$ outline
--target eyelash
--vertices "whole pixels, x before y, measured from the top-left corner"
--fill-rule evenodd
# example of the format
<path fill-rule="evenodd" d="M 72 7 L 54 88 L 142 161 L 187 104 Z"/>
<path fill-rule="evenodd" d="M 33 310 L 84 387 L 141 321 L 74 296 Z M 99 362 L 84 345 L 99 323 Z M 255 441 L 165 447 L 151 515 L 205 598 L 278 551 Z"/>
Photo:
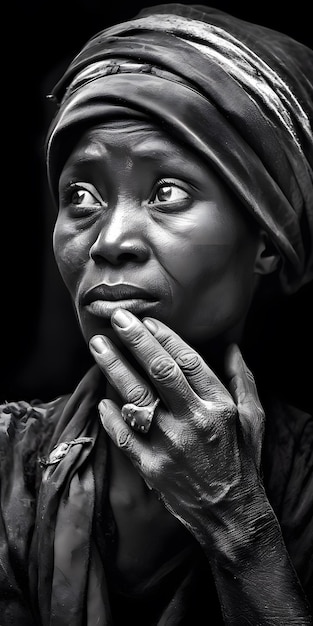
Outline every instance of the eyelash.
<path fill-rule="evenodd" d="M 168 178 L 168 179 L 159 179 L 153 189 L 151 196 L 152 200 L 156 196 L 159 190 L 163 187 L 168 186 L 172 186 L 185 192 L 190 197 L 190 187 L 187 188 L 187 183 L 185 186 L 181 180 L 180 180 L 178 185 L 177 180 Z M 174 201 L 168 203 L 174 205 L 188 200 L 187 198 L 184 200 L 182 199 L 176 202 Z M 165 202 L 160 202 L 159 205 L 164 204 L 168 204 Z M 148 204 L 152 204 L 151 198 Z"/>
<path fill-rule="evenodd" d="M 72 182 L 61 192 L 60 197 L 60 203 L 66 207 L 70 207 L 73 212 L 79 213 L 79 215 L 85 214 L 89 214 L 95 209 L 90 205 L 78 204 L 74 204 L 73 200 L 73 196 L 74 192 L 84 191 L 89 193 L 94 197 L 95 201 L 101 205 L 105 206 L 105 204 L 101 199 L 96 197 L 95 193 L 88 188 L 88 184 L 78 182 Z"/>
<path fill-rule="evenodd" d="M 190 185 L 188 186 L 183 184 L 184 181 L 179 180 L 179 185 L 177 180 L 168 178 L 164 179 L 162 178 L 157 181 L 153 188 L 148 204 L 151 205 L 155 204 L 160 211 L 162 206 L 167 206 L 172 205 L 174 210 L 178 204 L 187 203 L 190 198 Z M 78 204 L 74 204 L 72 200 L 74 191 L 85 191 L 91 194 L 100 205 L 105 206 L 106 204 L 101 198 L 97 198 L 94 192 L 89 189 L 86 183 L 82 183 L 78 182 L 71 182 L 62 192 L 60 198 L 61 204 L 71 207 L 73 211 L 81 216 L 93 213 L 95 207 L 91 205 Z M 176 201 L 167 201 L 159 202 L 155 200 L 156 196 L 162 187 L 167 187 L 171 186 L 181 190 L 186 193 L 188 197 L 180 199 Z"/>

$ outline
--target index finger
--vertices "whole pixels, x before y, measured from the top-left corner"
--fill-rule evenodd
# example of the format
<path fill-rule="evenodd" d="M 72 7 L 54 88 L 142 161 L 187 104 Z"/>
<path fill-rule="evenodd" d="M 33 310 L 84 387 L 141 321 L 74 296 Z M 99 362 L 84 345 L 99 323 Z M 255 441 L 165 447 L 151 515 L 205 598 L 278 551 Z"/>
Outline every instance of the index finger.
<path fill-rule="evenodd" d="M 179 335 L 169 328 L 162 322 L 154 318 L 144 318 L 143 323 L 160 343 L 175 360 L 183 372 L 186 378 L 199 397 L 207 401 L 212 400 L 216 395 L 220 399 L 221 395 L 230 397 L 229 392 L 220 379 L 204 360 L 198 352 L 182 339 Z"/>
<path fill-rule="evenodd" d="M 181 403 L 182 399 L 190 405 L 194 407 L 195 398 L 202 399 L 210 402 L 223 394 L 230 398 L 230 394 L 216 375 L 207 365 L 199 354 L 186 343 L 175 333 L 164 324 L 153 318 L 146 318 L 143 323 L 128 311 L 115 311 L 111 318 L 112 324 L 121 339 L 133 353 L 138 361 L 146 370 L 156 387 L 167 396 L 166 400 L 169 406 L 173 403 Z M 120 324 L 121 318 L 120 313 L 126 315 L 129 326 L 122 328 Z"/>

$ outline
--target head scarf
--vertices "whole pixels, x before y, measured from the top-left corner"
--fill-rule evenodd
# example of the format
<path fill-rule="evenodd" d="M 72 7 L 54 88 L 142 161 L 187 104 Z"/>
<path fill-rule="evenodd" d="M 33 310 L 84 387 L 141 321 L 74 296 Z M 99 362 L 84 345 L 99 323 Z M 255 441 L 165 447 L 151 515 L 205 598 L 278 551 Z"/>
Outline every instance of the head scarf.
<path fill-rule="evenodd" d="M 175 138 L 196 151 L 218 173 L 240 200 L 241 204 L 269 234 L 281 257 L 280 284 L 285 293 L 293 293 L 313 278 L 313 140 L 312 123 L 313 101 L 313 50 L 284 34 L 241 20 L 217 9 L 198 5 L 167 4 L 144 9 L 133 19 L 105 29 L 93 37 L 76 56 L 52 92 L 60 106 L 49 130 L 47 140 L 47 159 L 48 177 L 53 195 L 57 198 L 58 179 L 68 156 L 83 129 L 109 120 L 144 117 L 155 123 Z"/>

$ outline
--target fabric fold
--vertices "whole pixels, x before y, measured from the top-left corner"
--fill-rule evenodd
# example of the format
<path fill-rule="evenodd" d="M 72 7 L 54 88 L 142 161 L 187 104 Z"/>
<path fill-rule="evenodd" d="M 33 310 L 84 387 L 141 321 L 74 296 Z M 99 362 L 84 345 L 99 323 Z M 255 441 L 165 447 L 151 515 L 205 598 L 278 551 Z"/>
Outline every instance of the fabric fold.
<path fill-rule="evenodd" d="M 84 378 L 73 395 L 66 404 L 60 419 L 46 459 L 40 459 L 43 470 L 37 508 L 35 529 L 32 541 L 29 575 L 32 587 L 32 597 L 37 598 L 35 610 L 40 617 L 42 626 L 76 626 L 83 625 L 90 563 L 91 543 L 95 498 L 95 484 L 92 458 L 100 427 L 96 407 L 99 394 L 99 373 L 96 367 L 92 367 Z"/>

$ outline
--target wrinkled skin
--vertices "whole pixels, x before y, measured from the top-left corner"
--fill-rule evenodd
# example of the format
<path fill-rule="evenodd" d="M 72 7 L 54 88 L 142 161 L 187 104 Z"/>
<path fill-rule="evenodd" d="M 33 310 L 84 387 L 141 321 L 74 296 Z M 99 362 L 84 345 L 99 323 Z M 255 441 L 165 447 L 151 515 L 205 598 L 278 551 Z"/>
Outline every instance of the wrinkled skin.
<path fill-rule="evenodd" d="M 87 342 L 93 334 L 110 333 L 110 318 L 112 307 L 102 311 L 91 311 L 86 304 L 86 292 L 102 282 L 108 286 L 129 284 L 144 290 L 143 301 L 127 304 L 121 300 L 115 302 L 115 307 L 126 307 L 141 318 L 146 314 L 161 320 L 186 340 L 202 346 L 218 337 L 220 342 L 228 344 L 231 339 L 237 338 L 250 305 L 256 281 L 255 266 L 260 244 L 259 234 L 255 232 L 242 209 L 214 173 L 205 166 L 200 159 L 156 129 L 147 125 L 128 125 L 116 130 L 104 127 L 88 130 L 75 147 L 63 169 L 59 186 L 59 213 L 55 228 L 54 239 L 55 256 L 62 276 L 72 296 L 83 333 Z"/>
<path fill-rule="evenodd" d="M 190 528 L 196 521 L 188 518 L 192 501 L 219 510 L 221 516 L 257 482 L 263 427 L 263 415 L 255 387 L 236 347 L 227 353 L 224 376 L 230 383 L 227 389 L 198 353 L 183 342 L 188 340 L 210 355 L 210 346 L 217 343 L 222 354 L 239 338 L 260 269 L 259 264 L 260 238 L 225 186 L 197 157 L 149 124 L 128 123 L 115 128 L 103 126 L 86 131 L 67 160 L 60 179 L 60 207 L 54 235 L 55 254 L 62 275 L 72 296 L 83 333 L 87 341 L 96 335 L 98 347 L 104 334 L 106 351 L 99 354 L 91 341 L 91 349 L 96 361 L 119 396 L 120 403 L 101 405 L 103 424 L 113 441 L 132 461 L 146 482 L 154 488 L 172 512 Z M 141 407 L 151 404 L 157 396 L 163 399 L 162 405 L 157 408 L 149 438 L 136 434 L 121 418 L 120 405 L 130 401 Z M 110 286 L 125 283 L 144 289 L 143 299 L 132 302 L 121 298 L 98 309 L 87 300 L 89 291 L 98 285 Z M 116 310 L 132 309 L 129 329 L 122 329 L 117 323 Z M 149 314 L 160 321 L 155 338 L 140 320 Z"/>
<path fill-rule="evenodd" d="M 262 438 L 264 415 L 260 405 L 253 377 L 245 365 L 237 345 L 231 345 L 227 355 L 226 364 L 230 390 L 234 393 L 234 398 L 200 356 L 165 325 L 155 320 L 147 319 L 142 325 L 130 312 L 118 311 L 113 317 L 112 322 L 119 336 L 146 371 L 153 385 L 150 385 L 135 372 L 130 370 L 123 357 L 109 340 L 98 337 L 90 343 L 96 359 L 108 378 L 119 389 L 124 388 L 123 403 L 129 402 L 149 404 L 155 399 L 155 388 L 164 405 L 157 408 L 148 438 L 141 435 L 134 436 L 134 432 L 123 420 L 116 404 L 108 400 L 100 404 L 100 414 L 105 428 L 119 448 L 129 455 L 148 484 L 159 492 L 167 507 L 189 528 L 193 529 L 198 515 L 204 516 L 205 508 L 210 521 L 210 511 L 214 511 L 214 515 L 223 519 L 227 510 L 240 506 L 248 508 L 253 497 L 250 490 L 259 488 L 257 478 Z M 216 519 L 212 525 L 212 539 L 216 528 Z M 126 322 L 127 326 L 123 328 L 118 324 Z"/>
<path fill-rule="evenodd" d="M 106 417 L 103 404 L 101 410 L 104 425 L 115 443 L 129 456 L 147 483 L 153 486 L 176 516 L 185 521 L 191 502 L 208 500 L 207 506 L 220 506 L 222 516 L 226 505 L 245 491 L 244 480 L 250 486 L 250 473 L 257 475 L 263 427 L 262 410 L 259 404 L 256 390 L 235 347 L 227 358 L 225 375 L 238 387 L 234 397 L 197 353 L 184 344 L 180 336 L 205 350 L 218 339 L 222 354 L 233 340 L 238 338 L 255 288 L 261 240 L 225 186 L 202 162 L 164 134 L 149 125 L 128 123 L 115 129 L 104 126 L 88 130 L 77 144 L 66 163 L 60 179 L 60 208 L 54 236 L 55 253 L 60 270 L 74 301 L 78 318 L 86 340 L 103 334 L 111 338 L 101 356 L 91 347 L 95 358 L 107 378 L 120 395 L 121 404 L 132 402 L 146 407 L 159 395 L 164 403 L 157 408 L 150 439 L 144 440 L 121 422 L 122 432 L 113 429 L 120 414 L 119 406 L 110 404 L 110 417 Z M 120 299 L 98 309 L 87 300 L 90 290 L 103 283 L 109 288 L 117 283 L 134 285 L 145 290 L 143 299 L 129 305 L 127 299 Z M 243 450 L 244 440 L 238 441 L 237 424 L 239 399 L 243 406 L 250 402 L 253 412 L 240 423 L 247 441 L 255 444 Z M 130 329 L 122 329 L 116 323 L 116 309 L 133 309 Z M 155 339 L 138 318 L 144 318 L 148 314 L 162 321 Z M 242 458 L 249 459 L 244 467 L 247 476 L 242 476 Z M 209 490 L 207 494 L 202 480 L 205 474 Z M 178 504 L 185 502 L 185 510 L 177 510 Z M 125 347 L 133 365 L 124 357 Z M 140 367 L 143 377 L 136 370 L 136 362 Z M 170 494 L 170 475 L 174 478 Z M 177 356 L 183 351 L 184 361 Z"/>
<path fill-rule="evenodd" d="M 154 536 L 155 554 L 153 558 L 147 516 L 147 495 L 135 497 L 135 513 L 115 499 L 114 493 L 139 493 L 138 477 L 150 490 L 154 513 L 168 529 L 168 535 L 174 538 L 176 518 L 194 535 L 213 564 L 219 563 L 218 569 L 212 565 L 221 596 L 230 604 L 225 611 L 231 616 L 233 610 L 231 585 L 243 576 L 239 563 L 248 563 L 249 579 L 240 590 L 251 623 L 279 623 L 259 620 L 255 609 L 258 568 L 267 568 L 268 591 L 268 605 L 275 616 L 275 601 L 280 622 L 286 624 L 299 617 L 303 607 L 288 607 L 288 618 L 278 594 L 272 599 L 273 581 L 268 573 L 275 570 L 277 578 L 290 576 L 278 525 L 266 497 L 259 474 L 264 420 L 264 416 L 253 377 L 242 357 L 239 347 L 245 320 L 260 276 L 273 270 L 274 262 L 266 253 L 265 235 L 254 228 L 226 187 L 200 159 L 159 130 L 147 124 L 126 124 L 115 128 L 103 126 L 86 131 L 72 151 L 62 171 L 59 188 L 60 202 L 54 237 L 54 250 L 59 269 L 72 297 L 81 329 L 93 355 L 109 384 L 99 410 L 103 426 L 113 443 L 111 499 L 120 533 L 120 570 L 131 568 L 139 549 L 145 554 L 145 535 L 153 568 L 164 541 Z M 124 403 L 135 403 L 139 408 L 148 406 L 160 397 L 148 434 L 139 433 L 120 414 Z M 287 579 L 287 596 L 294 599 L 294 584 Z M 234 577 L 220 575 L 219 566 L 234 573 Z M 167 520 L 162 515 L 163 505 L 172 513 Z M 262 546 L 276 545 L 266 554 Z M 125 552 L 132 555 L 126 564 L 123 558 Z M 237 623 L 237 617 L 229 617 L 229 623 Z"/>

